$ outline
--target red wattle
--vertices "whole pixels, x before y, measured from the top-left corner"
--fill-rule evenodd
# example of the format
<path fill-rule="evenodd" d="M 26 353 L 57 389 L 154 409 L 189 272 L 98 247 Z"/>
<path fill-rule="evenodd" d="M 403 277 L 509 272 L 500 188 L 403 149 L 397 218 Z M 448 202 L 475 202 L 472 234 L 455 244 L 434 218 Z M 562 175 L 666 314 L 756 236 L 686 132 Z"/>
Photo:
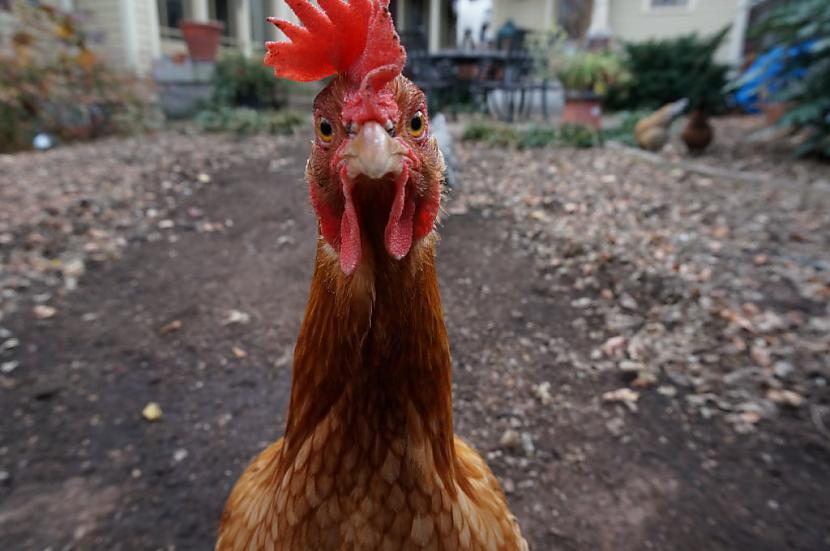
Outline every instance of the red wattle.
<path fill-rule="evenodd" d="M 440 209 L 440 188 L 436 185 L 432 190 L 421 202 L 418 206 L 415 216 L 414 233 L 414 239 L 422 239 L 432 231 Z"/>
<path fill-rule="evenodd" d="M 341 216 L 335 214 L 320 195 L 320 189 L 318 184 L 311 177 L 309 180 L 309 191 L 311 204 L 317 214 L 320 226 L 321 233 L 330 246 L 337 249 L 339 245 L 339 233 L 341 225 Z"/>
<path fill-rule="evenodd" d="M 390 212 L 384 235 L 386 248 L 390 255 L 399 260 L 407 254 L 412 246 L 413 236 L 413 223 L 415 208 L 415 202 L 411 196 L 407 197 L 406 186 L 408 179 L 408 170 L 406 166 L 395 182 L 395 197 Z"/>
<path fill-rule="evenodd" d="M 341 269 L 346 275 L 350 275 L 355 269 L 360 260 L 362 252 L 361 243 L 360 229 L 351 193 L 351 183 L 343 181 L 344 207 L 344 212 L 341 220 L 340 233 L 340 248 L 339 252 Z"/>

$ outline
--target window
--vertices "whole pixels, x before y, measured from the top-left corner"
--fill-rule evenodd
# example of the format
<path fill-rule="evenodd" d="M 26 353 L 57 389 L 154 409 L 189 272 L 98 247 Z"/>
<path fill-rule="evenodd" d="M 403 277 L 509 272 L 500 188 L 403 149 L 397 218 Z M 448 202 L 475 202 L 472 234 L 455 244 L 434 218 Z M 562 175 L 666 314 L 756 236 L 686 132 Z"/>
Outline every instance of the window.
<path fill-rule="evenodd" d="M 650 4 L 652 8 L 671 7 L 685 7 L 689 4 L 688 0 L 650 0 Z"/>
<path fill-rule="evenodd" d="M 184 0 L 158 0 L 159 22 L 161 27 L 177 28 L 180 20 L 184 15 Z"/>
<path fill-rule="evenodd" d="M 230 9 L 228 0 L 214 0 L 211 4 L 211 17 L 216 20 L 220 21 L 225 24 L 222 31 L 224 36 L 231 36 L 231 32 Z"/>
<path fill-rule="evenodd" d="M 642 0 L 641 6 L 643 12 L 661 13 L 665 12 L 666 13 L 673 14 L 679 12 L 690 12 L 696 10 L 697 0 Z"/>

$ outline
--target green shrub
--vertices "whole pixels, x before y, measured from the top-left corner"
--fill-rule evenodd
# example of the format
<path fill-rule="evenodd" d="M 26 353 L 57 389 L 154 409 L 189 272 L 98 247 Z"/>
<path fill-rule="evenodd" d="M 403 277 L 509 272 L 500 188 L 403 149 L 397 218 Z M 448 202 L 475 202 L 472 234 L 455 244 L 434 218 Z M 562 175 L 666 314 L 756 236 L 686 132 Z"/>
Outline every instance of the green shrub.
<path fill-rule="evenodd" d="M 601 135 L 594 130 L 585 126 L 573 124 L 566 124 L 559 128 L 558 142 L 563 146 L 582 148 L 590 148 L 596 146 L 601 145 Z"/>
<path fill-rule="evenodd" d="M 781 88 L 773 95 L 772 99 L 792 103 L 792 108 L 777 122 L 781 126 L 804 130 L 806 137 L 797 150 L 796 155 L 814 154 L 830 158 L 830 12 L 826 0 L 803 0 L 787 4 L 773 11 L 752 30 L 752 34 L 762 39 L 767 45 L 778 46 L 797 53 L 787 56 L 779 74 L 786 75 L 802 74 L 800 78 L 783 79 Z"/>
<path fill-rule="evenodd" d="M 462 135 L 462 140 L 469 141 L 488 141 L 495 131 L 496 129 L 496 125 L 488 122 L 473 122 L 466 126 Z"/>
<path fill-rule="evenodd" d="M 724 91 L 728 66 L 714 62 L 714 55 L 728 33 L 728 27 L 710 36 L 702 37 L 692 34 L 670 39 L 665 39 L 625 44 L 625 63 L 631 77 L 627 82 L 612 86 L 606 100 L 608 106 L 615 109 L 657 108 L 667 103 L 688 97 L 690 109 L 704 109 L 713 113 L 724 107 Z"/>
<path fill-rule="evenodd" d="M 471 141 L 482 141 L 497 146 L 515 146 L 519 140 L 519 135 L 517 131 L 510 126 L 488 122 L 474 122 L 466 127 L 462 136 L 462 140 Z"/>
<path fill-rule="evenodd" d="M 212 101 L 215 106 L 247 107 L 252 108 L 275 108 L 280 105 L 279 84 L 275 77 L 272 69 L 264 65 L 261 56 L 247 57 L 238 52 L 223 56 L 217 64 L 214 76 L 214 90 Z"/>
<path fill-rule="evenodd" d="M 567 124 L 557 129 L 551 126 L 534 126 L 524 129 L 516 129 L 510 126 L 498 123 L 486 122 L 475 122 L 465 128 L 462 139 L 466 141 L 480 141 L 496 147 L 516 147 L 522 149 L 541 148 L 551 146 L 586 148 L 601 145 L 601 136 L 595 131 L 584 126 Z"/>
<path fill-rule="evenodd" d="M 290 134 L 297 128 L 307 123 L 305 118 L 293 112 L 264 110 L 256 110 L 244 107 L 236 108 L 223 107 L 213 110 L 206 110 L 199 113 L 195 118 L 195 122 L 200 129 L 209 132 L 230 132 L 242 135 L 263 134 L 281 135 Z"/>
<path fill-rule="evenodd" d="M 534 126 L 520 133 L 518 141 L 518 147 L 524 149 L 540 148 L 555 144 L 557 143 L 559 136 L 557 130 L 551 126 L 546 127 L 538 126 Z"/>
<path fill-rule="evenodd" d="M 158 123 L 157 111 L 152 106 L 148 87 L 143 82 L 113 70 L 89 48 L 87 36 L 78 19 L 72 15 L 48 6 L 31 7 L 25 1 L 13 4 L 12 19 L 0 50 L 0 151 L 11 151 L 30 147 L 35 134 L 45 131 L 65 140 L 94 138 L 103 134 L 141 129 Z"/>

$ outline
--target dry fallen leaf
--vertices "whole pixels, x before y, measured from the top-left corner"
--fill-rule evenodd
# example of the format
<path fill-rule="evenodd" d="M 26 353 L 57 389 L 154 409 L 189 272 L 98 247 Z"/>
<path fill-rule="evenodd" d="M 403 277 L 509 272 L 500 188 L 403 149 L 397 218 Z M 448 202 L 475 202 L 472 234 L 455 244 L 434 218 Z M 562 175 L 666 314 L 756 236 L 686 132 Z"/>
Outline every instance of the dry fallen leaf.
<path fill-rule="evenodd" d="M 154 402 L 149 402 L 142 411 L 142 415 L 147 421 L 154 422 L 160 420 L 163 414 L 162 410 L 158 403 Z"/>
<path fill-rule="evenodd" d="M 234 309 L 230 309 L 227 313 L 223 321 L 223 325 L 246 324 L 250 322 L 250 315 L 244 312 Z"/>
<path fill-rule="evenodd" d="M 804 400 L 803 396 L 793 391 L 784 389 L 770 389 L 767 394 L 768 399 L 777 404 L 797 408 L 803 404 Z"/>
<path fill-rule="evenodd" d="M 552 403 L 553 399 L 550 393 L 551 386 L 550 382 L 545 381 L 533 387 L 533 393 L 538 400 L 544 405 L 548 405 Z"/>
<path fill-rule="evenodd" d="M 506 449 L 517 448 L 521 445 L 521 439 L 519 433 L 515 430 L 511 429 L 507 429 L 502 435 L 500 439 L 499 443 L 501 447 Z"/>
<path fill-rule="evenodd" d="M 628 407 L 632 411 L 637 411 L 637 405 L 636 403 L 639 398 L 639 393 L 625 387 L 616 390 L 605 392 L 602 396 L 603 401 L 608 402 L 617 402 L 622 403 Z"/>
<path fill-rule="evenodd" d="M 33 309 L 33 313 L 36 318 L 40 320 L 50 319 L 50 318 L 54 317 L 57 312 L 57 309 L 51 306 L 45 305 L 36 305 Z"/>
<path fill-rule="evenodd" d="M 657 376 L 653 373 L 649 371 L 639 371 L 635 379 L 631 382 L 631 386 L 638 388 L 645 388 L 653 386 L 657 383 Z"/>
<path fill-rule="evenodd" d="M 601 345 L 600 349 L 607 357 L 620 357 L 624 351 L 627 344 L 627 339 L 623 336 L 618 335 L 610 338 Z"/>
<path fill-rule="evenodd" d="M 18 361 L 8 361 L 6 362 L 0 363 L 0 373 L 8 374 L 14 371 L 20 365 Z"/>
<path fill-rule="evenodd" d="M 751 425 L 757 424 L 762 418 L 761 414 L 755 411 L 744 411 L 739 414 L 738 417 L 741 422 Z"/>
<path fill-rule="evenodd" d="M 164 325 L 159 329 L 159 333 L 163 335 L 171 333 L 179 330 L 182 326 L 181 320 L 174 320 Z"/>

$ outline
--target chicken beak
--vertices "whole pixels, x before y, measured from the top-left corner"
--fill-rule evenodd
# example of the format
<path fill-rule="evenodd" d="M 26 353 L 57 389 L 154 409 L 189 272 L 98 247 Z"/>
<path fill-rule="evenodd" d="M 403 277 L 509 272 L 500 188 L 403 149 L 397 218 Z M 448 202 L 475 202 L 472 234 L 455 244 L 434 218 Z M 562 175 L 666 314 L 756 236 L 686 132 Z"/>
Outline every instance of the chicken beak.
<path fill-rule="evenodd" d="M 399 175 L 403 168 L 403 162 L 406 152 L 404 146 L 397 140 L 391 137 L 387 131 L 378 123 L 374 121 L 368 121 L 361 126 L 357 134 L 346 145 L 341 154 L 346 163 L 348 177 L 352 179 L 362 175 L 370 179 L 379 179 L 388 174 Z"/>

